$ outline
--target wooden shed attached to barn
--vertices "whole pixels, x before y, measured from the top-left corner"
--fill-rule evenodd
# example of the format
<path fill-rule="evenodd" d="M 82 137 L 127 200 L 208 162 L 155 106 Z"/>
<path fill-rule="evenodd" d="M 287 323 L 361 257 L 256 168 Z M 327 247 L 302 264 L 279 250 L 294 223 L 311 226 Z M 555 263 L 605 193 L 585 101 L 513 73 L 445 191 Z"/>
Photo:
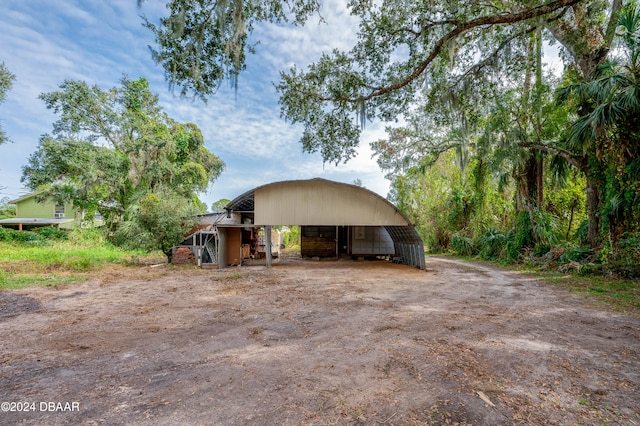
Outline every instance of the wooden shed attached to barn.
<path fill-rule="evenodd" d="M 296 180 L 271 183 L 253 189 L 235 198 L 226 207 L 228 221 L 216 225 L 218 241 L 218 268 L 233 264 L 235 253 L 242 253 L 243 247 L 250 243 L 249 237 L 255 239 L 254 229 L 264 228 L 267 241 L 271 239 L 271 227 L 277 225 L 296 225 L 301 227 L 301 255 L 309 257 L 336 257 L 347 255 L 362 257 L 373 256 L 390 256 L 398 261 L 425 270 L 425 260 L 423 243 L 412 224 L 392 203 L 377 194 L 362 187 L 317 178 L 308 180 Z M 267 249 L 267 262 L 272 254 Z"/>

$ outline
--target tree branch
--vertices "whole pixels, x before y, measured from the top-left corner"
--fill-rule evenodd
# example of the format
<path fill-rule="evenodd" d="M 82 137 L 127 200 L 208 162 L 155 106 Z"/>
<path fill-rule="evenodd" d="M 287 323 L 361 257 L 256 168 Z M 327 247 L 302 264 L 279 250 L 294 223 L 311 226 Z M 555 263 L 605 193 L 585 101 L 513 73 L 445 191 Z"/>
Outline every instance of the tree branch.
<path fill-rule="evenodd" d="M 402 88 L 406 86 L 421 76 L 440 53 L 447 43 L 458 36 L 475 28 L 483 26 L 490 26 L 514 23 L 523 21 L 543 16 L 559 9 L 577 4 L 585 0 L 555 0 L 550 3 L 516 13 L 512 13 L 481 17 L 456 25 L 456 27 L 440 38 L 435 44 L 427 58 L 421 62 L 412 74 L 395 84 L 385 87 L 379 88 L 366 95 L 355 98 L 338 98 L 324 97 L 317 94 L 307 94 L 315 97 L 321 101 L 337 101 L 353 103 L 358 103 L 382 96 Z"/>
<path fill-rule="evenodd" d="M 584 172 L 585 166 L 583 158 L 575 155 L 569 151 L 558 147 L 554 147 L 543 144 L 535 143 L 529 143 L 525 142 L 518 145 L 524 148 L 531 148 L 536 149 L 558 155 L 564 159 L 570 164 L 580 170 Z"/>
<path fill-rule="evenodd" d="M 622 0 L 613 0 L 611 4 L 610 14 L 603 32 L 601 28 L 597 33 L 585 34 L 585 28 L 582 27 L 584 18 L 585 11 L 574 8 L 574 19 L 571 21 L 563 21 L 557 22 L 547 21 L 544 26 L 552 33 L 554 37 L 566 50 L 572 57 L 583 73 L 583 77 L 587 80 L 591 78 L 597 67 L 607 56 L 611 47 L 617 26 L 619 11 L 622 5 Z M 592 40 L 598 38 L 598 46 L 586 40 Z"/>
<path fill-rule="evenodd" d="M 622 6 L 622 0 L 613 0 L 612 5 L 611 11 L 605 32 L 604 37 L 604 43 L 608 48 L 612 44 L 615 33 L 617 27 L 618 19 L 619 12 Z"/>
<path fill-rule="evenodd" d="M 501 43 L 493 52 L 480 62 L 476 64 L 464 73 L 459 76 L 453 83 L 454 86 L 458 84 L 463 81 L 470 76 L 478 72 L 497 58 L 501 51 L 510 43 L 517 38 L 531 33 L 537 29 L 537 25 L 530 27 L 525 30 L 512 35 Z"/>

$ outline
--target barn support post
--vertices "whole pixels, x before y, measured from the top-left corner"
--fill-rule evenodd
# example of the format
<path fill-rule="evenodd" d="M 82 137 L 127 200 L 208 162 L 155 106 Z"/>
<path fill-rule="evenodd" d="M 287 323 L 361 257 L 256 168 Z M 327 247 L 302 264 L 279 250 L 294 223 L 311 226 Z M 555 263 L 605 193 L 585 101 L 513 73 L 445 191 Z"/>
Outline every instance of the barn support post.
<path fill-rule="evenodd" d="M 226 229 L 222 228 L 217 228 L 219 241 L 218 242 L 218 268 L 222 269 L 227 267 L 227 240 Z"/>
<path fill-rule="evenodd" d="M 202 241 L 201 234 L 196 234 L 194 237 L 194 241 L 196 238 L 200 240 L 198 242 L 197 240 L 196 257 L 197 261 L 197 265 L 198 267 L 202 267 Z M 196 243 L 196 241 L 193 242 Z"/>
<path fill-rule="evenodd" d="M 271 225 L 265 225 L 265 246 L 266 264 L 267 268 L 271 268 L 272 266 L 272 260 L 271 239 Z"/>

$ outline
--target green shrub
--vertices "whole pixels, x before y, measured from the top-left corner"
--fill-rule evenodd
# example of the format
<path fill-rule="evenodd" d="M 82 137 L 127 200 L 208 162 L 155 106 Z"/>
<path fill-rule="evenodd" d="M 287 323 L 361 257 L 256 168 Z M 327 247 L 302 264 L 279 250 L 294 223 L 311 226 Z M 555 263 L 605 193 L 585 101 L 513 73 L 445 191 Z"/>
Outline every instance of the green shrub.
<path fill-rule="evenodd" d="M 430 253 L 441 253 L 445 251 L 449 248 L 450 242 L 450 236 L 449 232 L 442 227 L 436 225 L 435 229 L 432 230 L 432 232 L 428 232 L 426 236 L 426 244 Z"/>
<path fill-rule="evenodd" d="M 40 243 L 46 240 L 66 240 L 69 236 L 68 231 L 61 230 L 55 227 L 45 227 L 39 228 L 34 231 L 27 231 L 25 230 L 21 231 L 3 227 L 0 226 L 0 241 L 15 242 Z"/>
<path fill-rule="evenodd" d="M 626 233 L 623 238 L 618 241 L 614 250 L 606 258 L 607 264 L 607 268 L 611 271 L 619 275 L 632 278 L 635 277 L 640 277 L 640 233 Z"/>
<path fill-rule="evenodd" d="M 566 250 L 559 258 L 558 261 L 561 264 L 565 264 L 573 261 L 577 262 L 581 262 L 587 258 L 592 251 L 587 247 L 575 247 Z"/>
<path fill-rule="evenodd" d="M 457 253 L 464 256 L 468 256 L 473 255 L 475 250 L 473 240 L 470 238 L 456 233 L 451 236 L 451 248 Z"/>
<path fill-rule="evenodd" d="M 285 232 L 283 238 L 283 242 L 286 247 L 292 247 L 300 245 L 300 228 L 297 226 L 291 226 L 289 232 Z"/>
<path fill-rule="evenodd" d="M 582 264 L 580 268 L 577 272 L 577 275 L 582 276 L 588 276 L 601 275 L 603 272 L 603 265 L 601 264 L 587 263 L 586 264 Z"/>
<path fill-rule="evenodd" d="M 1 227 L 0 225 L 0 241 L 15 242 L 36 242 L 41 241 L 45 238 L 34 232 L 30 231 L 19 231 L 7 228 Z"/>
<path fill-rule="evenodd" d="M 61 230 L 55 227 L 43 227 L 38 230 L 38 233 L 42 238 L 49 239 L 65 240 L 68 239 L 68 231 Z"/>
<path fill-rule="evenodd" d="M 530 218 L 528 213 L 524 212 L 519 212 L 516 219 L 516 224 L 514 234 L 514 240 L 512 245 L 511 250 L 520 254 L 524 248 L 533 246 L 534 243 L 532 237 L 532 230 Z"/>
<path fill-rule="evenodd" d="M 587 244 L 588 227 L 589 221 L 587 220 L 583 220 L 574 235 L 574 238 L 581 242 L 579 243 L 583 245 Z"/>
<path fill-rule="evenodd" d="M 531 229 L 533 238 L 536 243 L 548 247 L 547 251 L 545 253 L 549 251 L 552 246 L 558 243 L 559 228 L 558 224 L 559 224 L 557 217 L 550 213 L 543 211 L 537 209 L 534 213 L 533 218 L 534 222 Z"/>
<path fill-rule="evenodd" d="M 547 244 L 543 243 L 539 243 L 534 246 L 534 248 L 533 252 L 534 256 L 539 257 L 543 256 L 551 251 L 552 247 Z"/>
<path fill-rule="evenodd" d="M 516 240 L 516 236 L 515 232 L 511 230 L 506 235 L 506 241 L 504 253 L 504 257 L 503 257 L 506 262 L 515 263 L 520 261 L 522 248 Z"/>
<path fill-rule="evenodd" d="M 102 229 L 94 228 L 89 228 L 85 229 L 81 228 L 76 228 L 69 232 L 68 236 L 70 241 L 82 244 L 83 245 L 94 245 L 105 246 L 105 234 Z"/>
<path fill-rule="evenodd" d="M 506 246 L 508 240 L 507 235 L 492 228 L 489 228 L 478 240 L 479 253 L 477 254 L 482 258 L 488 260 L 495 260 L 500 257 Z"/>

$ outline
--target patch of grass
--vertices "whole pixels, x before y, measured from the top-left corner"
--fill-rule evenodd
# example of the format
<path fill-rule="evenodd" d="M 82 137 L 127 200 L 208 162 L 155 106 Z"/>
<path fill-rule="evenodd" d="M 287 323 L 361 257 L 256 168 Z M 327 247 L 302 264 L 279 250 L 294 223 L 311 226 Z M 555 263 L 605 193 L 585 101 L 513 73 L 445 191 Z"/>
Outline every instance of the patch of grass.
<path fill-rule="evenodd" d="M 242 276 L 240 272 L 233 272 L 227 276 L 227 279 L 232 280 L 237 280 L 241 278 L 242 278 Z"/>
<path fill-rule="evenodd" d="M 0 289 L 18 289 L 31 286 L 55 287 L 60 285 L 78 282 L 87 281 L 88 276 L 54 274 L 24 274 L 6 273 L 0 270 Z"/>
<path fill-rule="evenodd" d="M 600 304 L 605 306 L 612 310 L 640 317 L 640 280 L 623 278 L 613 276 L 595 275 L 584 276 L 577 273 L 562 273 L 545 270 L 529 266 L 518 268 L 510 268 L 521 272 L 530 274 L 540 278 L 549 283 L 566 288 L 572 292 L 579 293 L 584 295 Z"/>
<path fill-rule="evenodd" d="M 632 279 L 619 277 L 611 275 L 599 275 L 595 274 L 583 275 L 583 271 L 573 271 L 566 273 L 545 269 L 543 265 L 529 262 L 517 264 L 494 261 L 482 261 L 472 257 L 455 255 L 450 257 L 475 263 L 488 264 L 508 270 L 515 271 L 544 280 L 545 282 L 565 288 L 572 292 L 581 294 L 596 303 L 609 309 L 629 315 L 640 317 L 640 279 Z"/>
<path fill-rule="evenodd" d="M 91 272 L 106 267 L 111 264 L 126 265 L 151 263 L 144 260 L 152 258 L 165 257 L 156 253 L 150 255 L 140 251 L 123 250 L 102 240 L 86 238 L 76 238 L 72 237 L 67 240 L 53 240 L 39 241 L 35 244 L 30 242 L 10 242 L 0 241 L 0 289 L 12 289 L 30 286 L 50 286 L 86 280 Z"/>
<path fill-rule="evenodd" d="M 107 245 L 86 247 L 67 241 L 60 241 L 42 245 L 35 246 L 26 244 L 14 243 L 4 243 L 0 244 L 0 258 L 5 262 L 24 262 L 33 263 L 41 265 L 55 265 L 59 267 L 67 266 L 70 269 L 82 269 L 80 265 L 91 266 L 86 263 L 88 262 L 92 264 L 111 263 L 122 261 L 132 253 Z"/>
<path fill-rule="evenodd" d="M 591 278 L 589 285 L 575 285 L 573 288 L 577 291 L 586 291 L 590 294 L 603 298 L 603 301 L 614 306 L 629 307 L 636 309 L 640 312 L 640 282 L 637 280 L 617 280 L 604 278 L 596 279 Z"/>

